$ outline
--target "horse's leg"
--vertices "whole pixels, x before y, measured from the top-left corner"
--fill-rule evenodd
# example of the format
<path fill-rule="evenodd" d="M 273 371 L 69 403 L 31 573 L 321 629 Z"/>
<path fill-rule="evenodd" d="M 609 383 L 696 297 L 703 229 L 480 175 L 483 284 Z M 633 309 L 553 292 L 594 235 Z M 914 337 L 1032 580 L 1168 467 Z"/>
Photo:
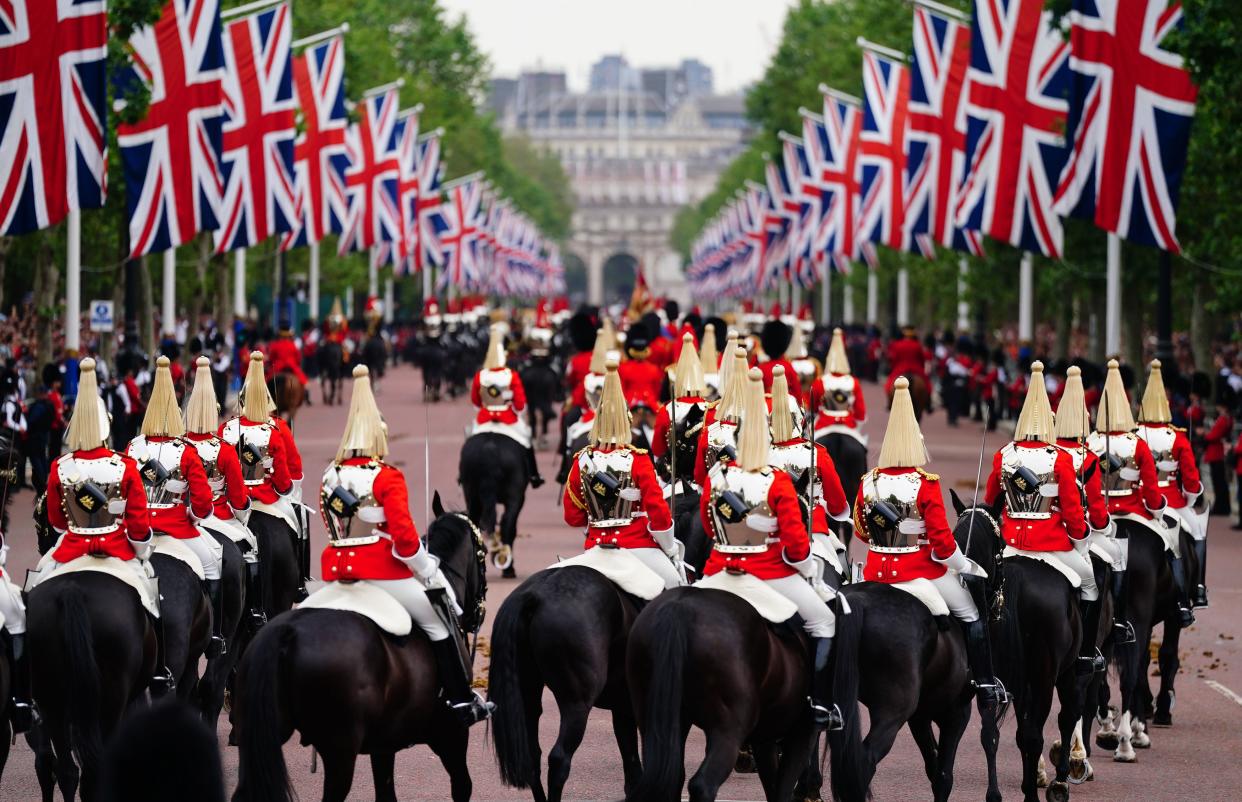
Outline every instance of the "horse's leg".
<path fill-rule="evenodd" d="M 872 715 L 869 732 L 864 741 L 865 757 L 869 763 L 864 768 L 862 777 L 865 787 L 869 787 L 879 763 L 889 752 L 898 734 L 912 711 L 908 708 L 900 710 L 879 710 Z"/>
<path fill-rule="evenodd" d="M 515 559 L 514 548 L 517 535 L 517 521 L 525 501 L 525 483 L 520 487 L 513 487 L 514 481 L 510 476 L 510 485 L 503 500 L 504 511 L 500 521 L 500 532 L 502 542 L 510 548 L 511 560 L 509 567 L 503 572 L 505 576 L 515 576 Z"/>
<path fill-rule="evenodd" d="M 1058 716 L 1058 730 L 1062 747 L 1055 762 L 1055 779 L 1050 785 L 1046 794 L 1048 802 L 1068 802 L 1069 796 L 1068 781 L 1071 745 L 1076 729 L 1080 723 L 1082 710 L 1079 681 L 1072 669 L 1063 673 L 1057 680 L 1057 693 L 1060 704 Z"/>
<path fill-rule="evenodd" d="M 1166 727 L 1172 725 L 1172 711 L 1175 701 L 1175 692 L 1174 687 L 1177 673 L 1180 669 L 1179 648 L 1181 631 L 1180 622 L 1175 613 L 1164 620 L 1164 635 L 1158 655 L 1158 662 L 1160 673 L 1160 687 L 1155 702 L 1155 709 L 1152 721 L 1153 725 Z"/>
<path fill-rule="evenodd" d="M 549 753 L 548 762 L 548 802 L 560 802 L 563 790 L 569 775 L 573 756 L 583 739 L 592 703 L 591 699 L 575 699 L 562 701 L 557 699 L 561 719 L 557 739 Z"/>
<path fill-rule="evenodd" d="M 757 742 L 751 741 L 748 747 L 766 798 L 774 800 L 780 763 L 778 745 L 774 742 Z"/>
<path fill-rule="evenodd" d="M 48 724 L 34 726 L 27 734 L 27 744 L 34 753 L 35 757 L 35 769 L 41 792 L 42 802 L 53 802 L 56 782 L 57 757 L 48 730 Z"/>
<path fill-rule="evenodd" d="M 352 786 L 358 754 L 355 746 L 338 745 L 334 747 L 323 748 L 317 747 L 324 764 L 324 776 L 322 798 L 322 802 L 345 802 Z"/>
<path fill-rule="evenodd" d="M 732 771 L 738 752 L 744 743 L 741 733 L 716 729 L 707 733 L 705 758 L 689 782 L 689 802 L 714 802 L 720 787 Z"/>
<path fill-rule="evenodd" d="M 1051 677 L 1042 688 L 1033 683 L 1029 693 L 1025 711 L 1018 711 L 1018 721 L 1016 741 L 1022 756 L 1023 768 L 1022 788 L 1026 802 L 1038 802 L 1038 788 L 1037 777 L 1040 760 L 1042 756 L 1043 740 L 1042 729 L 1051 709 L 1053 687 Z"/>
<path fill-rule="evenodd" d="M 925 774 L 935 790 L 937 783 L 939 759 L 935 736 L 932 730 L 932 724 L 930 719 L 922 715 L 912 718 L 908 723 L 909 729 L 920 751 L 924 764 Z"/>
<path fill-rule="evenodd" d="M 792 798 L 796 787 L 807 766 L 813 759 L 815 752 L 812 747 L 819 741 L 809 724 L 781 742 L 782 748 L 778 770 L 774 783 L 774 792 L 769 795 L 771 802 L 783 802 Z"/>
<path fill-rule="evenodd" d="M 950 707 L 944 716 L 938 719 L 939 735 L 937 746 L 938 763 L 937 774 L 933 781 L 934 802 L 947 802 L 951 795 L 954 779 L 954 769 L 957 752 L 970 719 L 970 700 Z"/>
<path fill-rule="evenodd" d="M 637 725 L 632 709 L 628 703 L 615 705 L 612 714 L 612 727 L 621 758 L 624 776 L 624 785 L 627 797 L 641 775 L 641 766 Z"/>
<path fill-rule="evenodd" d="M 999 723 L 996 714 L 990 710 L 980 710 L 981 721 L 980 740 L 985 755 L 988 777 L 988 789 L 985 797 L 987 802 L 1001 802 L 1002 796 L 999 787 L 997 767 L 997 756 L 1000 738 Z M 965 719 L 969 720 L 969 711 Z"/>
<path fill-rule="evenodd" d="M 54 763 L 56 781 L 66 802 L 72 802 L 78 790 L 81 777 L 81 771 L 73 756 L 67 725 L 63 723 L 50 735 L 56 756 Z M 52 802 L 52 791 L 50 787 L 44 789 L 44 802 Z"/>
<path fill-rule="evenodd" d="M 371 765 L 376 797 L 376 802 L 397 802 L 394 777 L 395 752 L 372 752 L 371 757 Z"/>
<path fill-rule="evenodd" d="M 428 745 L 440 760 L 450 778 L 451 799 L 455 802 L 468 802 L 472 794 L 472 782 L 467 763 L 467 755 L 469 732 L 465 727 L 456 724 L 437 728 L 439 734 Z"/>

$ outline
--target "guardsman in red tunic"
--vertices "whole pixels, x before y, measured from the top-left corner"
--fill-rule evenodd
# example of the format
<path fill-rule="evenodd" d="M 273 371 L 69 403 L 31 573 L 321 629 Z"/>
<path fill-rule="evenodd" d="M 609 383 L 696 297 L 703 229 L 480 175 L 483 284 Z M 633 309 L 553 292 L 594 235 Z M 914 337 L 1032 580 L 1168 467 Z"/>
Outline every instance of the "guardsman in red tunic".
<path fill-rule="evenodd" d="M 732 349 L 732 360 L 727 357 L 722 361 L 721 380 L 721 400 L 708 410 L 705 419 L 705 424 L 699 439 L 694 474 L 696 484 L 703 488 L 709 471 L 717 462 L 731 462 L 736 460 L 736 435 L 745 402 L 747 368 L 745 348 L 737 346 Z"/>
<path fill-rule="evenodd" d="M 545 482 L 540 475 L 528 425 L 519 415 L 527 406 L 524 388 L 518 373 L 507 366 L 504 345 L 504 327 L 500 324 L 492 324 L 490 331 L 490 340 L 483 368 L 475 374 L 471 391 L 471 401 L 479 410 L 476 416 L 474 431 L 489 430 L 505 434 L 525 447 L 531 487 L 538 488 Z"/>
<path fill-rule="evenodd" d="M 564 378 L 564 386 L 572 394 L 589 371 L 596 342 L 597 330 L 600 324 L 597 317 L 585 311 L 579 311 L 568 320 L 567 329 L 570 342 L 575 351 L 567 366 Z"/>
<path fill-rule="evenodd" d="M 1231 413 L 1232 401 L 1227 397 L 1232 392 L 1226 383 L 1221 382 L 1218 388 L 1215 403 L 1216 416 L 1211 426 L 1201 433 L 1201 438 L 1205 445 L 1203 456 L 1204 462 L 1208 464 L 1213 484 L 1214 497 L 1210 515 L 1228 517 L 1231 513 L 1231 507 L 1226 469 L 1226 451 L 1228 447 L 1228 441 L 1232 434 L 1234 423 Z"/>
<path fill-rule="evenodd" d="M 1036 360 L 1032 365 L 1029 388 L 1015 431 L 1015 440 L 996 452 L 985 492 L 985 501 L 990 506 L 1002 501 L 1001 532 L 1006 555 L 1029 553 L 1055 558 L 1059 564 L 1079 578 L 1080 599 L 1079 608 L 1083 629 L 1080 659 L 1082 672 L 1088 673 L 1105 668 L 1103 659 L 1096 654 L 1095 645 L 1099 614 L 1099 594 L 1089 556 L 1088 530 L 1074 461 L 1068 452 L 1054 445 L 1056 439 L 1053 414 L 1048 398 L 1042 362 Z"/>
<path fill-rule="evenodd" d="M 693 480 L 698 444 L 709 405 L 705 397 L 707 392 L 699 358 L 692 347 L 694 335 L 686 333 L 683 338 L 672 386 L 673 400 L 661 407 L 656 417 L 651 445 L 663 475 L 674 481 L 680 481 L 688 485 Z"/>
<path fill-rule="evenodd" d="M 482 700 L 471 688 L 471 676 L 445 623 L 437 614 L 427 596 L 428 587 L 450 588 L 439 567 L 439 559 L 422 543 L 410 513 L 407 486 L 402 471 L 384 461 L 388 451 L 387 430 L 376 405 L 366 366 L 354 367 L 353 391 L 345 431 L 335 459 L 323 475 L 320 493 L 320 511 L 331 540 L 320 558 L 324 582 L 365 580 L 390 594 L 429 637 L 449 707 L 456 711 L 468 726 L 489 717 L 495 706 Z"/>
<path fill-rule="evenodd" d="M 136 462 L 144 485 L 151 527 L 155 534 L 175 538 L 194 552 L 202 565 L 205 587 L 213 611 L 221 610 L 221 584 L 222 546 L 196 525 L 213 513 L 213 496 L 202 462 L 195 447 L 184 438 L 185 426 L 178 406 L 167 357 L 160 356 L 158 360 L 150 398 L 139 435 L 129 442 L 126 454 Z M 220 631 L 220 615 L 214 615 L 209 657 L 219 654 L 225 645 Z"/>
<path fill-rule="evenodd" d="M 902 328 L 902 336 L 890 343 L 887 349 L 887 357 L 890 368 L 890 372 L 886 385 L 886 392 L 891 392 L 897 377 L 910 373 L 921 376 L 927 381 L 926 367 L 927 357 L 923 345 L 917 340 L 917 335 L 913 327 L 907 326 Z"/>
<path fill-rule="evenodd" d="M 895 379 L 892 408 L 876 468 L 864 475 L 854 507 L 855 535 L 867 544 L 869 552 L 864 568 L 865 580 L 897 585 L 919 579 L 929 580 L 952 614 L 963 625 L 968 660 L 980 705 L 997 708 L 1007 702 L 1007 694 L 993 674 L 988 629 L 970 592 L 962 584 L 963 578 L 984 576 L 981 568 L 963 554 L 953 537 L 947 521 L 939 477 L 922 469 L 928 459 L 915 415 L 906 377 Z"/>
<path fill-rule="evenodd" d="M 861 439 L 860 426 L 866 419 L 865 400 L 859 380 L 852 376 L 841 329 L 836 327 L 827 357 L 824 375 L 813 384 L 811 392 L 812 407 L 817 411 L 815 438 L 819 439 L 837 427 L 843 427 L 845 432 Z"/>
<path fill-rule="evenodd" d="M 584 548 L 625 548 L 660 577 L 666 589 L 685 584 L 682 562 L 683 548 L 674 536 L 672 519 L 652 462 L 646 451 L 631 445 L 632 430 L 615 359 L 606 363 L 606 376 L 599 409 L 591 432 L 591 444 L 575 455 L 565 487 L 563 503 L 565 522 L 571 526 L 587 528 Z"/>
<path fill-rule="evenodd" d="M 721 361 L 719 356 L 715 324 L 707 323 L 704 328 L 704 334 L 700 344 L 699 357 L 706 390 L 705 397 L 709 402 L 718 400 L 720 394 L 719 373 Z M 730 350 L 726 344 L 726 354 Z"/>
<path fill-rule="evenodd" d="M 791 325 L 793 332 L 791 344 L 786 356 L 793 369 L 793 374 L 786 375 L 791 389 L 796 388 L 798 397 L 807 401 L 809 407 L 815 406 L 810 401 L 813 388 L 822 374 L 821 363 L 808 353 L 806 342 L 810 332 L 805 327 L 809 322 L 813 330 L 813 321 L 794 319 Z"/>
<path fill-rule="evenodd" d="M 1150 375 L 1140 405 L 1136 434 L 1147 443 L 1156 465 L 1158 488 L 1167 501 L 1168 509 L 1180 519 L 1182 527 L 1190 534 L 1198 565 L 1193 601 L 1193 607 L 1208 607 L 1206 586 L 1207 526 L 1208 511 L 1196 459 L 1185 429 L 1171 426 L 1172 417 L 1162 378 L 1160 360 L 1151 360 Z M 1190 582 L 1185 576 L 1178 590 L 1184 589 Z"/>
<path fill-rule="evenodd" d="M 348 338 L 348 324 L 343 311 L 339 297 L 335 297 L 326 322 L 327 330 L 326 338 L 343 346 Z"/>
<path fill-rule="evenodd" d="M 787 377 L 795 375 L 793 366 L 785 356 L 793 339 L 794 331 L 787 323 L 775 318 L 764 323 L 760 335 L 760 344 L 767 359 L 757 363 L 762 375 L 765 392 L 770 392 L 774 369 L 779 366 L 784 368 Z M 797 397 L 801 397 L 800 391 Z"/>
<path fill-rule="evenodd" d="M 1113 521 L 1130 520 L 1146 526 L 1166 541 L 1166 558 L 1170 560 L 1174 580 L 1178 583 L 1179 611 L 1183 626 L 1189 626 L 1195 620 L 1186 587 L 1184 565 L 1178 552 L 1173 550 L 1180 528 L 1179 519 L 1167 508 L 1168 502 L 1159 489 L 1158 472 L 1152 453 L 1146 441 L 1135 433 L 1136 425 L 1116 360 L 1110 360 L 1104 389 L 1096 418 L 1096 430 L 1088 439 L 1088 446 L 1100 460 L 1104 490 Z M 1123 528 L 1117 531 L 1118 544 L 1128 555 L 1128 535 Z"/>
<path fill-rule="evenodd" d="M 301 355 L 288 323 L 282 322 L 276 339 L 269 344 L 267 356 L 268 367 L 270 372 L 269 379 L 282 372 L 291 372 L 296 376 L 305 389 L 310 381 L 301 368 Z"/>
<path fill-rule="evenodd" d="M 620 365 L 618 371 L 623 391 L 627 398 L 647 397 L 658 403 L 664 378 L 664 371 L 651 357 L 651 337 L 645 325 L 640 320 L 627 333 L 624 348 L 626 358 Z"/>
<path fill-rule="evenodd" d="M 769 431 L 760 370 L 752 368 L 745 377 L 744 406 L 737 460 L 728 464 L 721 462 L 712 467 L 701 495 L 701 513 L 704 527 L 714 544 L 703 573 L 707 578 L 723 571 L 750 574 L 795 604 L 807 634 L 813 639 L 810 698 L 815 724 L 820 729 L 841 729 L 841 714 L 831 700 L 830 657 L 836 622 L 833 612 L 811 585 L 820 570 L 811 554 L 811 543 L 794 485 L 786 473 L 769 465 Z"/>

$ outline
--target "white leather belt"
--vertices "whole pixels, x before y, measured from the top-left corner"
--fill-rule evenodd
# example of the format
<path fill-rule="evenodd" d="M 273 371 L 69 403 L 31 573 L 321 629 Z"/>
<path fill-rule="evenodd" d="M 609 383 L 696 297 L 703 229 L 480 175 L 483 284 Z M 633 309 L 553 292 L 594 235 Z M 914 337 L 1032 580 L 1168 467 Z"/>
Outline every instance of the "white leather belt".
<path fill-rule="evenodd" d="M 148 503 L 148 509 L 162 510 L 167 509 L 174 509 L 183 505 L 180 503 Z"/>
<path fill-rule="evenodd" d="M 878 553 L 887 554 L 901 554 L 918 552 L 922 546 L 927 544 L 920 541 L 920 545 L 897 547 L 888 547 L 873 545 L 869 545 L 870 550 Z"/>
<path fill-rule="evenodd" d="M 590 521 L 589 528 L 594 529 L 617 528 L 627 526 L 640 516 L 636 514 L 629 518 L 602 519 L 598 521 Z"/>
<path fill-rule="evenodd" d="M 1158 480 L 1158 487 L 1165 488 L 1172 487 L 1176 484 L 1173 479 L 1165 479 L 1163 480 Z"/>
<path fill-rule="evenodd" d="M 120 525 L 114 523 L 113 525 L 98 527 L 76 527 L 70 524 L 68 531 L 72 534 L 82 536 L 95 536 L 109 534 L 118 530 Z"/>
<path fill-rule="evenodd" d="M 368 545 L 376 543 L 383 539 L 392 539 L 383 533 L 376 531 L 370 535 L 350 538 L 339 539 L 334 541 L 330 541 L 329 545 L 335 548 L 344 548 Z"/>
<path fill-rule="evenodd" d="M 924 534 L 926 531 L 926 522 L 920 519 L 903 519 L 898 525 L 898 531 L 904 534 Z"/>
<path fill-rule="evenodd" d="M 1052 518 L 1053 514 L 1051 511 L 1045 512 L 1021 512 L 1007 511 L 1007 515 L 1010 519 L 1017 520 L 1047 520 Z"/>
<path fill-rule="evenodd" d="M 843 418 L 848 417 L 851 413 L 847 410 L 843 411 L 835 410 L 823 410 L 824 414 L 830 417 L 837 418 Z"/>
<path fill-rule="evenodd" d="M 266 477 L 258 479 L 248 479 L 244 480 L 244 484 L 248 487 L 254 487 L 262 485 L 267 481 Z"/>

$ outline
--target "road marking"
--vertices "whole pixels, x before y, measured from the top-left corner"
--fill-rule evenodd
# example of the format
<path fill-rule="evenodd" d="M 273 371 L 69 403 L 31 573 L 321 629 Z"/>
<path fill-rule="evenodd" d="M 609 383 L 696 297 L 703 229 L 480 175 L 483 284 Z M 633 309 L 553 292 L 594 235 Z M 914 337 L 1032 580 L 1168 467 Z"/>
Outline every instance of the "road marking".
<path fill-rule="evenodd" d="M 1242 697 L 1226 686 L 1214 680 L 1205 680 L 1205 684 L 1222 695 L 1239 705 L 1242 706 Z"/>

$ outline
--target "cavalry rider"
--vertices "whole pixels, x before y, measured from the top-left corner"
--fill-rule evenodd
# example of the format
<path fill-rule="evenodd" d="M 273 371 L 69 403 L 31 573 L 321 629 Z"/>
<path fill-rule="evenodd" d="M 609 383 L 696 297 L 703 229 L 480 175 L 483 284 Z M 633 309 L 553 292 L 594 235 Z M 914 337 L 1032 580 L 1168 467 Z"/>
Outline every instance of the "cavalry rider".
<path fill-rule="evenodd" d="M 654 404 L 660 398 L 664 375 L 664 370 L 651 359 L 651 336 L 644 321 L 640 321 L 628 330 L 624 344 L 625 361 L 620 364 L 618 371 L 623 391 L 627 398 L 649 398 Z"/>
<path fill-rule="evenodd" d="M 683 549 L 674 536 L 672 519 L 652 462 L 646 451 L 631 445 L 632 429 L 615 358 L 606 363 L 606 379 L 591 433 L 591 444 L 575 455 L 564 490 L 564 519 L 569 526 L 586 527 L 586 548 L 625 548 L 658 575 L 667 589 L 686 584 L 680 567 Z"/>
<path fill-rule="evenodd" d="M 1095 646 L 1099 615 L 1099 594 L 1088 552 L 1090 543 L 1078 478 L 1073 459 L 1067 451 L 1057 447 L 1053 413 L 1048 398 L 1042 362 L 1036 360 L 1032 365 L 1028 391 L 1015 430 L 1014 440 L 995 454 L 985 493 L 986 504 L 994 505 L 1003 500 L 1001 535 L 1008 552 L 1028 552 L 1051 558 L 1079 579 L 1079 610 L 1083 628 L 1080 659 L 1084 674 L 1103 669 L 1103 659 L 1097 655 Z"/>
<path fill-rule="evenodd" d="M 301 366 L 301 354 L 295 341 L 293 332 L 288 321 L 282 321 L 276 339 L 269 343 L 267 357 L 269 375 L 266 377 L 270 380 L 282 372 L 291 372 L 298 380 L 306 391 L 305 398 L 308 405 L 310 400 L 308 390 L 309 380 Z"/>
<path fill-rule="evenodd" d="M 859 379 L 852 377 L 841 328 L 835 328 L 827 356 L 824 375 L 815 382 L 811 390 L 812 407 L 818 412 L 814 434 L 817 439 L 825 435 L 831 427 L 844 427 L 853 436 L 860 437 L 859 427 L 866 419 L 865 399 Z"/>
<path fill-rule="evenodd" d="M 155 534 L 169 536 L 178 540 L 192 551 L 201 563 L 207 593 L 211 602 L 213 628 L 208 656 L 218 655 L 225 645 L 220 630 L 222 550 L 221 545 L 195 525 L 213 514 L 213 494 L 197 449 L 184 438 L 185 426 L 178 406 L 167 357 L 160 356 L 158 362 L 150 397 L 139 435 L 129 443 L 126 454 L 136 462 L 145 489 L 151 527 Z"/>
<path fill-rule="evenodd" d="M 694 474 L 696 484 L 703 487 L 710 469 L 718 462 L 731 462 L 736 460 L 736 434 L 745 404 L 747 368 L 745 349 L 739 345 L 731 349 L 732 359 L 726 356 L 721 370 L 722 392 L 720 401 L 708 410 L 698 446 Z"/>
<path fill-rule="evenodd" d="M 765 393 L 771 391 L 773 372 L 777 367 L 783 367 L 787 378 L 796 375 L 792 364 L 784 357 L 794 335 L 794 329 L 778 318 L 765 322 L 759 335 L 760 344 L 768 360 L 757 363 L 761 372 Z M 802 395 L 800 391 L 796 396 L 800 399 Z"/>
<path fill-rule="evenodd" d="M 890 366 L 890 371 L 886 386 L 886 392 L 891 394 L 896 379 L 902 375 L 913 374 L 928 380 L 926 369 L 927 356 L 923 345 L 918 341 L 915 329 L 909 325 L 901 327 L 901 338 L 892 341 L 888 346 L 886 355 Z"/>
<path fill-rule="evenodd" d="M 688 332 L 683 335 L 682 345 L 673 378 L 672 395 L 674 399 L 659 409 L 654 426 L 651 451 L 664 467 L 664 475 L 671 477 L 670 481 L 690 482 L 693 478 L 700 431 L 704 426 L 708 405 L 706 398 L 707 391 L 699 358 L 692 347 L 693 335 Z M 675 450 L 675 456 L 665 457 Z M 676 477 L 671 475 L 676 467 Z M 675 431 L 672 424 L 675 419 L 676 425 Z"/>
<path fill-rule="evenodd" d="M 579 386 L 590 370 L 597 344 L 598 319 L 585 311 L 579 311 L 570 318 L 567 325 L 569 340 L 575 351 L 566 368 L 564 382 L 571 395 L 575 395 Z"/>
<path fill-rule="evenodd" d="M 928 579 L 953 615 L 963 626 L 967 655 L 979 705 L 997 710 L 1007 702 L 1008 695 L 993 674 L 987 621 L 981 617 L 974 598 L 962 582 L 969 577 L 980 577 L 983 570 L 964 555 L 949 529 L 939 477 L 922 469 L 928 459 L 905 376 L 894 380 L 893 405 L 876 467 L 863 476 L 854 507 L 855 536 L 867 543 L 869 550 L 863 573 L 865 580 L 895 585 L 919 579 Z"/>
<path fill-rule="evenodd" d="M 498 322 L 491 325 L 489 345 L 482 369 L 475 374 L 471 391 L 471 401 L 479 410 L 475 421 L 474 432 L 485 426 L 511 437 L 525 447 L 531 488 L 539 488 L 544 482 L 539 471 L 528 428 L 518 413 L 525 409 L 526 399 L 524 388 L 517 372 L 507 367 L 504 343 L 504 326 Z"/>
<path fill-rule="evenodd" d="M 1112 566 L 1111 591 L 1115 637 L 1124 643 L 1133 641 L 1133 632 L 1127 630 L 1125 614 L 1125 596 L 1122 591 L 1127 552 L 1116 538 L 1116 528 L 1111 519 L 1103 489 L 1102 472 L 1097 455 L 1086 446 L 1090 428 L 1090 414 L 1087 408 L 1080 367 L 1072 366 L 1067 371 L 1067 377 L 1055 416 L 1056 445 L 1069 453 L 1073 462 L 1073 467 L 1085 500 L 1085 514 L 1092 544 L 1098 545 L 1107 555 Z"/>
<path fill-rule="evenodd" d="M 831 678 L 830 657 L 836 624 L 833 612 L 810 585 L 820 571 L 811 555 L 811 544 L 794 485 L 786 472 L 770 467 L 767 415 L 760 370 L 752 368 L 744 377 L 744 408 L 737 461 L 727 464 L 722 462 L 712 466 L 701 496 L 702 522 L 714 545 L 704 570 L 705 577 L 721 572 L 746 573 L 762 581 L 795 604 L 807 634 L 813 639 L 810 700 L 815 723 L 818 729 L 841 729 L 841 713 L 831 701 Z"/>
<path fill-rule="evenodd" d="M 715 324 L 707 323 L 704 328 L 704 333 L 701 341 L 698 355 L 706 389 L 705 398 L 709 401 L 716 401 L 719 397 L 720 390 L 719 379 L 720 357 L 717 351 L 717 342 Z"/>
<path fill-rule="evenodd" d="M 320 493 L 321 513 L 331 540 L 320 557 L 323 580 L 349 582 L 365 580 L 390 594 L 429 637 L 447 702 L 467 726 L 489 718 L 494 707 L 471 690 L 471 677 L 445 621 L 437 613 L 427 595 L 428 588 L 445 588 L 452 600 L 452 591 L 440 569 L 440 561 L 421 540 L 410 513 L 406 481 L 403 472 L 383 461 L 388 452 L 387 428 L 375 403 L 367 366 L 354 367 L 353 391 L 346 426 L 336 457 L 324 472 Z"/>
<path fill-rule="evenodd" d="M 11 686 L 12 698 L 7 701 L 8 717 L 15 733 L 25 732 L 31 728 L 34 717 L 31 696 L 31 681 L 29 657 L 25 649 L 26 613 L 20 588 L 14 584 L 5 568 L 9 548 L 5 541 L 5 533 L 0 529 L 0 627 L 7 631 L 7 662 L 12 668 Z"/>
<path fill-rule="evenodd" d="M 327 330 L 325 340 L 334 342 L 343 346 L 348 338 L 348 324 L 343 311 L 339 297 L 335 297 L 326 322 Z"/>
<path fill-rule="evenodd" d="M 250 615 L 256 624 L 262 623 L 264 617 L 259 577 L 257 541 L 246 525 L 252 510 L 249 495 L 236 449 L 228 446 L 219 435 L 219 407 L 212 382 L 210 363 L 207 357 L 201 356 L 196 359 L 195 382 L 186 406 L 184 418 L 186 431 L 184 437 L 196 450 L 201 461 L 213 496 L 213 513 L 201 523 L 203 527 L 227 537 L 238 545 L 246 562 L 247 576 L 246 598 L 251 610 Z"/>
<path fill-rule="evenodd" d="M 1193 603 L 1194 607 L 1208 607 L 1206 587 L 1206 516 L 1197 515 L 1194 508 L 1204 490 L 1200 477 L 1195 456 L 1185 429 L 1171 425 L 1172 417 L 1162 377 L 1161 362 L 1156 358 L 1150 362 L 1150 374 L 1140 405 L 1136 434 L 1147 443 L 1155 462 L 1158 488 L 1167 501 L 1169 511 L 1178 516 L 1183 527 L 1191 536 L 1198 564 Z M 1188 583 L 1179 586 L 1179 592 Z"/>
<path fill-rule="evenodd" d="M 1148 527 L 1163 539 L 1177 589 L 1179 610 L 1182 626 L 1190 626 L 1195 620 L 1187 591 L 1184 564 L 1180 556 L 1178 519 L 1167 509 L 1168 501 L 1160 491 L 1157 467 L 1147 442 L 1135 433 L 1136 425 L 1116 359 L 1108 361 L 1108 370 L 1096 420 L 1096 430 L 1088 438 L 1088 447 L 1100 458 L 1104 491 L 1113 520 L 1131 520 Z M 1128 553 L 1128 533 L 1119 527 L 1116 535 L 1120 548 Z"/>
<path fill-rule="evenodd" d="M 805 321 L 795 318 L 790 318 L 793 332 L 792 340 L 786 356 L 794 372 L 786 376 L 790 386 L 798 388 L 797 397 L 809 400 L 814 386 L 820 377 L 821 369 L 819 361 L 811 357 L 807 350 L 806 339 L 808 333 L 805 329 L 805 324 L 814 325 L 810 320 Z"/>
<path fill-rule="evenodd" d="M 81 361 L 78 393 L 65 438 L 66 453 L 54 460 L 50 470 L 45 508 L 50 526 L 60 537 L 55 547 L 39 562 L 39 575 L 28 584 L 28 590 L 52 576 L 59 567 L 83 556 L 114 557 L 127 563 L 145 585 L 151 577 L 147 563 L 153 544 L 146 494 L 135 460 L 109 449 L 110 422 L 99 397 L 95 361 L 89 357 Z M 170 689 L 173 677 L 166 666 L 162 626 L 154 627 L 158 648 L 156 666 L 150 685 L 157 691 Z"/>
<path fill-rule="evenodd" d="M 838 555 L 846 551 L 845 547 L 831 531 L 828 519 L 842 522 L 851 521 L 849 504 L 834 464 L 825 446 L 807 440 L 802 434 L 803 422 L 795 412 L 784 369 L 777 365 L 772 382 L 770 423 L 772 439 L 769 457 L 769 464 L 786 472 L 793 482 L 804 512 L 804 520 L 809 517 L 811 538 L 822 549 L 815 553 L 841 575 L 845 566 Z"/>

